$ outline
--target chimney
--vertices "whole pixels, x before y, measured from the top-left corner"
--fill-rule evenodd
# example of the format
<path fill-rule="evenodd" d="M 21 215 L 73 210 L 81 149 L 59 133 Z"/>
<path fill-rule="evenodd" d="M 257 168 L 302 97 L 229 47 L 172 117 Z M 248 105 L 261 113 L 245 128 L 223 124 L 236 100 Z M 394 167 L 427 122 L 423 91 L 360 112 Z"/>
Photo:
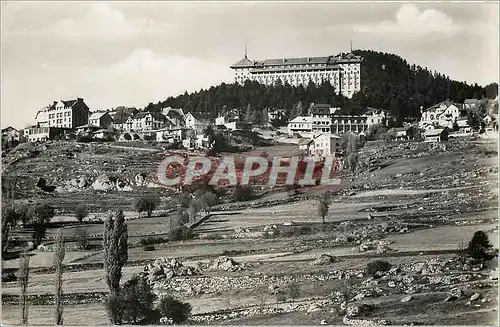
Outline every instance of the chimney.
<path fill-rule="evenodd" d="M 285 63 L 285 58 L 284 59 L 283 57 L 282 62 Z"/>

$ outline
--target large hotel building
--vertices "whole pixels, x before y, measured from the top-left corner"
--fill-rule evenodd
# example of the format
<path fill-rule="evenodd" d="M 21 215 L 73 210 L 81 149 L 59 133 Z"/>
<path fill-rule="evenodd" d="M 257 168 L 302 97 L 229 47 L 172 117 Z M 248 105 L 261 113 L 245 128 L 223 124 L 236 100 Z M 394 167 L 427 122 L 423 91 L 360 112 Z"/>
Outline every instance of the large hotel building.
<path fill-rule="evenodd" d="M 251 61 L 246 56 L 241 60 L 231 66 L 235 73 L 235 82 L 242 84 L 247 80 L 256 81 L 262 84 L 268 85 L 273 84 L 279 79 L 284 83 L 286 82 L 293 86 L 303 85 L 306 86 L 311 81 L 318 85 L 325 81 L 329 81 L 335 88 L 337 93 L 341 92 L 346 97 L 351 98 L 353 94 L 361 89 L 360 71 L 362 58 L 351 53 L 334 56 L 297 58 L 268 59 L 261 61 Z"/>

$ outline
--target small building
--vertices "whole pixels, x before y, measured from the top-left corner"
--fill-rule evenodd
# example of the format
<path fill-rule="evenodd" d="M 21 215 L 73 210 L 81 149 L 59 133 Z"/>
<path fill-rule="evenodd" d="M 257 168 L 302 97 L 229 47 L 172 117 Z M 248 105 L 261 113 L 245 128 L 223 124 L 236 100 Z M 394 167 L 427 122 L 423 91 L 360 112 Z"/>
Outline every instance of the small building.
<path fill-rule="evenodd" d="M 165 117 L 162 113 L 156 112 L 138 112 L 133 118 L 133 131 L 150 131 L 160 129 L 166 126 L 164 125 L 170 122 L 170 126 L 175 124 Z"/>
<path fill-rule="evenodd" d="M 185 137 L 187 128 L 181 127 L 175 127 L 171 128 L 167 128 L 161 129 L 156 131 L 156 140 L 157 142 L 161 142 L 172 143 L 179 142 Z"/>
<path fill-rule="evenodd" d="M 192 129 L 198 131 L 203 131 L 207 126 L 211 125 L 210 119 L 208 117 L 204 117 L 198 114 L 195 114 L 190 112 L 186 114 L 185 119 L 185 126 L 190 129 Z"/>
<path fill-rule="evenodd" d="M 29 142 L 42 142 L 55 139 L 63 136 L 67 133 L 71 131 L 71 129 L 45 126 L 42 127 L 38 126 L 33 126 L 28 128 L 27 138 Z"/>
<path fill-rule="evenodd" d="M 331 133 L 337 135 L 351 132 L 354 133 L 366 132 L 368 129 L 367 117 L 362 115 L 361 116 L 351 115 L 333 115 L 332 118 L 331 129 Z"/>
<path fill-rule="evenodd" d="M 252 124 L 247 122 L 246 122 L 232 121 L 234 122 L 225 123 L 224 126 L 229 130 L 235 131 L 238 130 L 243 130 L 250 131 L 252 128 Z"/>
<path fill-rule="evenodd" d="M 425 142 L 439 142 L 448 141 L 449 131 L 451 131 L 447 128 L 443 128 L 445 129 L 433 129 L 427 130 L 424 132 Z"/>
<path fill-rule="evenodd" d="M 390 114 L 386 111 L 381 109 L 371 108 L 373 107 L 367 107 L 367 111 L 362 115 L 367 117 L 367 123 L 368 127 L 370 127 L 376 125 L 386 125 L 387 127 L 387 121 L 391 118 Z"/>
<path fill-rule="evenodd" d="M 288 124 L 288 134 L 290 137 L 310 134 L 313 132 L 313 117 L 309 116 L 298 116 L 290 121 Z"/>
<path fill-rule="evenodd" d="M 285 118 L 286 114 L 286 113 L 285 109 L 270 109 L 272 110 L 268 110 L 268 121 L 271 122 L 275 120 L 281 120 Z"/>
<path fill-rule="evenodd" d="M 168 107 L 162 109 L 162 114 L 166 117 L 170 119 L 175 125 L 179 126 L 183 126 L 185 123 L 185 114 L 182 108 L 174 108 Z"/>
<path fill-rule="evenodd" d="M 108 112 L 95 112 L 90 115 L 89 120 L 88 120 L 90 125 L 98 126 L 102 129 L 106 129 L 110 127 L 111 126 L 113 122 L 113 118 L 111 116 Z"/>
<path fill-rule="evenodd" d="M 341 154 L 342 150 L 341 146 L 342 140 L 340 136 L 328 133 L 321 133 L 321 134 L 314 136 L 312 140 L 314 145 L 311 147 L 312 143 L 309 147 L 309 153 L 310 155 L 322 158 L 329 156 Z"/>
<path fill-rule="evenodd" d="M 99 129 L 93 133 L 93 137 L 96 139 L 101 140 L 112 140 L 115 138 L 115 134 L 117 134 L 113 131 L 108 129 Z"/>
<path fill-rule="evenodd" d="M 7 128 L 2 129 L 2 139 L 7 141 L 10 142 L 16 141 L 19 142 L 20 140 L 21 135 L 20 131 L 10 126 L 6 127 Z"/>
<path fill-rule="evenodd" d="M 76 134 L 85 133 L 93 133 L 102 128 L 99 128 L 101 127 L 95 125 L 89 124 L 84 124 L 86 125 L 82 125 L 75 128 Z"/>

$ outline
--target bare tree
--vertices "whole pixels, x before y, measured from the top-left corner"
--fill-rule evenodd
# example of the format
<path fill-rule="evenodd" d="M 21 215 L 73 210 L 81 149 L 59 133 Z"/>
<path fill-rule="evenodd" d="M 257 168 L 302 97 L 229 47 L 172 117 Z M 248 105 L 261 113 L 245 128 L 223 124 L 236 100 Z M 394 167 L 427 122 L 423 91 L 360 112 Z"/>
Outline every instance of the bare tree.
<path fill-rule="evenodd" d="M 212 206 L 216 204 L 217 203 L 217 199 L 215 195 L 211 192 L 206 192 L 202 194 L 200 198 L 200 202 L 202 210 L 208 215 L 210 215 L 211 210 Z"/>
<path fill-rule="evenodd" d="M 459 258 L 461 263 L 464 264 L 466 263 L 467 259 L 467 245 L 463 242 L 458 245 L 457 257 L 458 256 Z"/>
<path fill-rule="evenodd" d="M 19 304 L 21 308 L 21 325 L 28 325 L 28 312 L 27 293 L 27 289 L 29 277 L 29 263 L 30 259 L 27 253 L 23 252 L 20 262 L 19 276 L 18 280 L 20 288 L 20 295 Z"/>
<path fill-rule="evenodd" d="M 318 214 L 321 216 L 323 224 L 325 224 L 325 218 L 328 213 L 330 204 L 330 194 L 329 192 L 325 192 L 319 197 L 318 202 Z"/>
<path fill-rule="evenodd" d="M 110 293 L 114 295 L 119 293 L 120 287 L 120 282 L 122 274 L 122 268 L 128 260 L 127 240 L 128 236 L 128 232 L 123 213 L 120 209 L 113 220 L 113 216 L 109 216 L 105 223 L 103 248 L 104 252 L 104 268 L 106 276 L 106 282 L 110 290 Z"/>
<path fill-rule="evenodd" d="M 62 295 L 63 297 L 62 288 L 62 284 L 63 262 L 65 255 L 65 246 L 64 241 L 63 230 L 60 228 L 58 231 L 55 242 L 54 251 L 55 282 L 55 298 L 54 303 L 55 317 L 56 325 L 63 325 L 63 316 Z"/>
<path fill-rule="evenodd" d="M 189 221 L 193 223 L 196 222 L 196 217 L 199 211 L 200 211 L 201 203 L 196 199 L 194 199 L 190 202 L 188 210 L 189 220 Z"/>

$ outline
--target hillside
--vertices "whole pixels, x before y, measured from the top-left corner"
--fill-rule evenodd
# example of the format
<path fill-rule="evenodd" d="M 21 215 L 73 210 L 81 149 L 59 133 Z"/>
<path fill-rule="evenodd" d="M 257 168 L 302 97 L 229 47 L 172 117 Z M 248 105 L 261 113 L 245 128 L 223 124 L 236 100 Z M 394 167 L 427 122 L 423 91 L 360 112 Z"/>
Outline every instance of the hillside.
<path fill-rule="evenodd" d="M 187 111 L 208 113 L 214 117 L 225 108 L 230 109 L 237 108 L 244 119 L 256 122 L 261 122 L 264 108 L 285 108 L 289 117 L 307 113 L 310 103 L 327 103 L 333 106 L 341 107 L 343 112 L 352 114 L 361 113 L 368 106 L 390 110 L 398 122 L 408 117 L 417 117 L 421 107 L 426 108 L 446 99 L 462 103 L 465 98 L 480 98 L 485 97 L 494 98 L 498 92 L 498 85 L 494 83 L 484 87 L 451 80 L 446 76 L 419 66 L 411 65 L 404 59 L 396 55 L 372 51 L 358 50 L 353 52 L 364 57 L 361 74 L 362 82 L 362 90 L 349 99 L 334 94 L 334 88 L 329 82 L 318 85 L 311 83 L 305 87 L 301 86 L 295 87 L 285 84 L 278 83 L 273 86 L 265 86 L 255 82 L 248 82 L 243 85 L 221 83 L 208 89 L 168 98 L 155 104 L 151 103 L 143 109 L 150 111 L 159 111 L 165 107 L 183 108 Z"/>

